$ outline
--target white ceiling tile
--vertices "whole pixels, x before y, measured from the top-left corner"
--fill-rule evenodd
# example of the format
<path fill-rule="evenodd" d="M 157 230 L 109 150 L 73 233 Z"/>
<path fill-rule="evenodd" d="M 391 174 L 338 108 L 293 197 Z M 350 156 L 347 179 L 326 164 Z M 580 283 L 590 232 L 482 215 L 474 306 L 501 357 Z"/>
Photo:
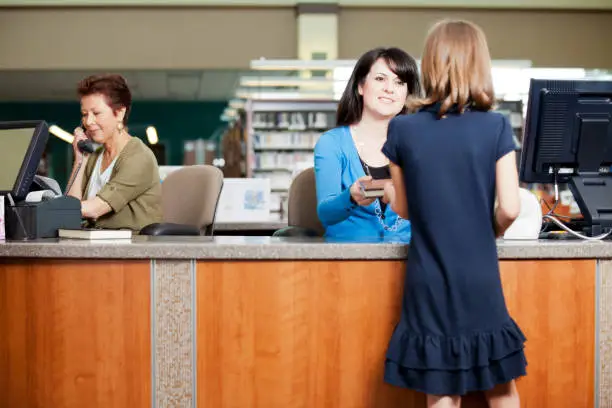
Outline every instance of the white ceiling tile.
<path fill-rule="evenodd" d="M 198 73 L 170 73 L 167 78 L 168 96 L 172 98 L 184 98 L 188 100 L 195 100 L 199 94 L 199 92 L 201 81 L 201 75 Z"/>
<path fill-rule="evenodd" d="M 157 100 L 164 100 L 168 98 L 167 73 L 162 71 L 148 71 L 146 72 L 138 72 L 135 74 L 137 83 L 139 84 L 139 98 Z"/>
<path fill-rule="evenodd" d="M 120 72 L 126 79 L 132 91 L 135 100 L 227 100 L 232 98 L 240 76 L 245 71 L 233 70 L 179 71 L 175 70 L 165 71 L 152 71 L 134 71 Z M 77 99 L 76 92 L 78 82 L 85 77 L 95 73 L 91 71 L 0 71 L 0 101 L 46 101 L 50 100 L 73 101 Z"/>

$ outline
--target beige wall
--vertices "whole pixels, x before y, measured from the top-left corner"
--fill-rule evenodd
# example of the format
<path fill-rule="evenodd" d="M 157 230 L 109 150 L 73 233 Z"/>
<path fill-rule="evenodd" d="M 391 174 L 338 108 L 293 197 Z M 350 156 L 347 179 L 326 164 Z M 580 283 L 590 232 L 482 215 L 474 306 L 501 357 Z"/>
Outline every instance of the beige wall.
<path fill-rule="evenodd" d="M 0 6 L 15 7 L 40 6 L 61 7 L 100 6 L 137 6 L 141 7 L 162 6 L 200 6 L 217 7 L 222 6 L 243 7 L 294 6 L 305 3 L 334 4 L 344 7 L 385 7 L 468 8 L 472 9 L 481 8 L 489 9 L 493 8 L 500 9 L 506 8 L 519 9 L 573 9 L 612 10 L 612 2 L 608 0 L 429 0 L 425 1 L 421 0 L 0 0 Z"/>
<path fill-rule="evenodd" d="M 270 58 L 296 58 L 296 21 L 294 8 L 178 8 L 144 8 L 118 9 L 108 8 L 50 9 L 0 9 L 0 69 L 189 69 L 248 68 L 250 60 L 264 56 Z"/>
<path fill-rule="evenodd" d="M 543 11 L 401 9 L 387 10 L 362 8 L 358 9 L 342 9 L 339 19 L 339 58 L 355 58 L 368 49 L 380 45 L 398 45 L 418 57 L 421 53 L 425 35 L 432 23 L 440 19 L 449 17 L 469 19 L 482 26 L 487 35 L 493 59 L 530 59 L 535 66 L 558 67 L 612 68 L 612 12 L 565 12 Z"/>
<path fill-rule="evenodd" d="M 228 68 L 248 69 L 249 60 L 263 56 L 270 58 L 297 58 L 297 19 L 294 7 L 233 8 L 63 8 L 32 8 L 0 9 L 0 69 L 118 69 L 207 69 Z M 497 59 L 531 59 L 535 66 L 605 68 L 612 69 L 612 47 L 608 44 L 612 36 L 612 12 L 582 12 L 404 9 L 341 8 L 339 18 L 339 58 L 355 58 L 368 49 L 380 45 L 398 45 L 419 57 L 426 31 L 433 22 L 445 16 L 467 18 L 480 24 L 487 33 L 493 57 Z"/>

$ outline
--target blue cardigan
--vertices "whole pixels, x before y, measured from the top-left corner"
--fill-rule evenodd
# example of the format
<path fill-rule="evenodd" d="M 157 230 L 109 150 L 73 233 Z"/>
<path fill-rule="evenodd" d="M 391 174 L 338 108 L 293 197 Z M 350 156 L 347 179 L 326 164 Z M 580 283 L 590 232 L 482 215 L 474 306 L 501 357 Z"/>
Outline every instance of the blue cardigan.
<path fill-rule="evenodd" d="M 376 209 L 380 207 L 377 201 L 367 206 L 358 206 L 350 201 L 350 186 L 359 178 L 365 175 L 357 150 L 354 144 L 348 127 L 339 127 L 330 130 L 321 135 L 314 149 L 314 166 L 316 182 L 317 204 L 317 212 L 320 220 L 326 230 L 325 236 L 335 238 L 368 239 L 372 238 L 404 242 L 409 242 L 411 235 L 411 227 L 409 221 L 401 219 L 388 205 L 384 213 L 384 219 L 380 220 L 376 214 Z M 382 226 L 381 221 L 385 224 L 387 228 Z"/>

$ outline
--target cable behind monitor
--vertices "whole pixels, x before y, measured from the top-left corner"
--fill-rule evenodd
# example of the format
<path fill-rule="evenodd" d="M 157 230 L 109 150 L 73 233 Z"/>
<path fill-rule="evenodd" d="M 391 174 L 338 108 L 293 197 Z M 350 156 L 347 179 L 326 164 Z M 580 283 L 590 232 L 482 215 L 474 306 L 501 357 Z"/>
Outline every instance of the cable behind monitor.
<path fill-rule="evenodd" d="M 558 218 L 567 218 L 571 219 L 571 217 L 566 216 L 554 213 L 560 201 L 559 197 L 558 174 L 557 175 L 558 169 L 554 169 L 554 182 L 555 200 L 552 207 L 549 207 L 547 203 L 546 204 L 549 209 L 547 213 L 542 216 L 543 220 L 549 220 L 551 221 L 563 230 L 576 237 L 580 239 L 591 241 L 595 241 L 602 240 L 606 238 L 612 234 L 612 229 L 605 233 L 600 234 L 596 236 L 589 236 L 585 235 L 573 230 L 560 220 Z"/>
<path fill-rule="evenodd" d="M 608 237 L 612 233 L 612 229 L 607 232 L 593 237 L 585 235 L 573 230 L 565 225 L 564 223 L 559 220 L 554 216 L 547 214 L 543 216 L 543 219 L 548 219 L 554 222 L 558 226 L 570 234 L 578 238 L 585 240 L 593 241 L 602 240 Z"/>

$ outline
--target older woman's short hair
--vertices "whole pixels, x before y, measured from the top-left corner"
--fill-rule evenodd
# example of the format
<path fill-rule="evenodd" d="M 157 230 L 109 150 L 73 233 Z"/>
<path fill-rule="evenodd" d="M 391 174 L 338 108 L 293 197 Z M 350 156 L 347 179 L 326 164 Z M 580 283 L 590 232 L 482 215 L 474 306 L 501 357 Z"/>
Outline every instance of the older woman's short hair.
<path fill-rule="evenodd" d="M 131 92 L 128 86 L 127 82 L 123 76 L 116 74 L 104 74 L 100 75 L 93 75 L 83 79 L 78 85 L 78 94 L 80 98 L 94 94 L 99 94 L 104 96 L 109 107 L 116 111 L 122 108 L 127 109 L 123 118 L 123 124 L 126 125 L 129 114 L 131 108 L 132 98 Z"/>

